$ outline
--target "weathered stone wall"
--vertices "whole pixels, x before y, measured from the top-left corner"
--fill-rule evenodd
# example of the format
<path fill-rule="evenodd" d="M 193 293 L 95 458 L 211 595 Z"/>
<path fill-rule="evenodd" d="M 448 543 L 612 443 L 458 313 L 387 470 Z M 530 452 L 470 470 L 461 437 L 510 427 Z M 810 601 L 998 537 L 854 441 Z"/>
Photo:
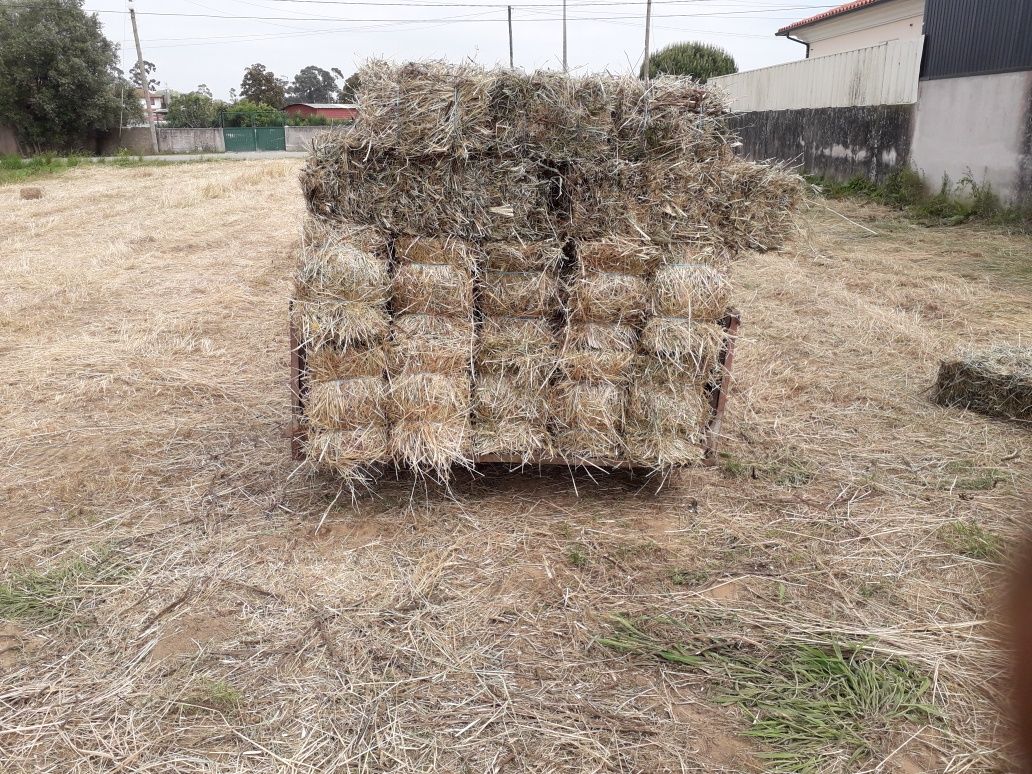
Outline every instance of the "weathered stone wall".
<path fill-rule="evenodd" d="M 743 156 L 756 160 L 777 159 L 800 167 L 803 172 L 841 181 L 860 176 L 875 181 L 882 181 L 885 177 L 908 163 L 911 150 L 911 139 L 914 105 L 882 105 L 878 106 L 820 108 L 740 113 L 731 115 L 731 125 L 741 135 Z"/>

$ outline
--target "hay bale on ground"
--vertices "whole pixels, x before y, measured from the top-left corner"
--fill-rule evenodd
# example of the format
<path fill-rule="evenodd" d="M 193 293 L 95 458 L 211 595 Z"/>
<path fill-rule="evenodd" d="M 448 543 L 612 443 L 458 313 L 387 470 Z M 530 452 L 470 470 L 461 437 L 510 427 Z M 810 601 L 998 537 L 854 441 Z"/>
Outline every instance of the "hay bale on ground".
<path fill-rule="evenodd" d="M 352 132 L 321 136 L 314 144 L 314 149 L 302 173 L 302 186 L 310 212 L 403 234 L 448 235 L 463 239 L 529 242 L 556 238 L 567 230 L 565 213 L 553 205 L 562 197 L 563 183 L 556 170 L 522 157 L 477 157 L 462 161 L 446 155 L 407 157 L 392 151 L 359 147 Z"/>
<path fill-rule="evenodd" d="M 387 398 L 387 414 L 390 421 L 390 448 L 395 461 L 422 475 L 430 475 L 444 482 L 454 464 L 471 465 L 472 442 L 470 416 L 472 400 L 473 316 L 473 276 L 480 259 L 476 247 L 456 238 L 401 236 L 394 240 L 394 255 L 397 266 L 393 288 L 394 320 L 389 368 L 390 382 Z"/>
<path fill-rule="evenodd" d="M 631 368 L 639 343 L 639 329 L 647 306 L 648 274 L 654 268 L 660 252 L 655 248 L 627 238 L 578 243 L 576 250 L 576 263 L 566 281 L 568 316 L 564 329 L 558 381 L 552 392 L 552 408 L 555 418 L 557 450 L 569 460 L 599 459 L 622 459 L 625 452 L 623 429 L 625 391 L 632 374 Z"/>
<path fill-rule="evenodd" d="M 651 301 L 650 311 L 653 316 L 706 321 L 716 321 L 722 317 L 730 301 L 731 289 L 730 281 L 725 272 L 707 264 L 688 262 L 683 262 L 684 257 L 673 261 L 665 261 L 649 280 Z"/>
<path fill-rule="evenodd" d="M 349 224 L 350 249 L 309 265 L 300 283 L 294 312 L 307 342 L 339 354 L 386 345 L 387 387 L 379 398 L 393 461 L 443 478 L 454 463 L 469 464 L 476 454 L 530 457 L 553 452 L 577 463 L 628 458 L 658 468 L 697 460 L 708 410 L 704 389 L 719 377 L 718 357 L 725 337 L 717 322 L 729 301 L 728 264 L 744 251 L 776 248 L 792 225 L 786 213 L 800 201 L 801 181 L 784 171 L 735 159 L 728 140 L 724 98 L 682 78 L 633 79 L 483 69 L 432 62 L 397 66 L 375 61 L 361 71 L 360 118 L 351 130 L 317 139 L 301 180 L 310 211 L 329 220 L 374 228 L 370 244 Z M 349 460 L 335 417 L 348 405 L 367 423 L 375 420 L 378 396 L 373 375 L 315 381 L 310 408 L 322 457 Z M 388 282 L 374 245 L 393 239 Z M 561 244 L 573 248 L 564 261 Z"/>
<path fill-rule="evenodd" d="M 549 397 L 549 409 L 555 424 L 555 448 L 569 462 L 575 464 L 597 460 L 617 460 L 625 456 L 622 435 L 624 396 L 624 384 L 617 382 L 599 381 L 576 381 L 567 379 L 561 381 L 551 389 Z"/>
<path fill-rule="evenodd" d="M 1032 422 L 1032 346 L 997 345 L 984 350 L 968 352 L 952 360 L 942 361 L 933 393 L 933 400 L 941 405 L 968 409 L 991 416 L 1024 422 Z"/>

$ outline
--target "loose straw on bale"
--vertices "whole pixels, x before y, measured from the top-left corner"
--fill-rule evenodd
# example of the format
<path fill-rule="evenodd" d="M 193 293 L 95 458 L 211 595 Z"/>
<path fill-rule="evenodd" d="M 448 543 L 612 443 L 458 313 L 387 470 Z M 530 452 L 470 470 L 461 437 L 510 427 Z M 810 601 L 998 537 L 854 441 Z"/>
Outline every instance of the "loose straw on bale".
<path fill-rule="evenodd" d="M 473 275 L 480 260 L 475 247 L 455 238 L 403 236 L 394 239 L 394 256 L 398 266 L 394 279 L 393 304 L 396 315 L 393 333 L 388 410 L 390 422 L 390 447 L 397 461 L 417 472 L 447 481 L 450 468 L 456 464 L 470 465 L 471 439 L 470 414 L 472 402 L 473 312 Z"/>
<path fill-rule="evenodd" d="M 303 227 L 301 251 L 295 276 L 294 320 L 308 353 L 308 375 L 305 422 L 309 438 L 305 450 L 309 460 L 340 475 L 352 488 L 368 482 L 376 467 L 389 460 L 385 409 L 386 381 L 386 351 L 384 345 L 389 326 L 386 305 L 389 298 L 388 251 L 386 236 L 376 230 L 350 224 L 333 224 L 322 217 L 308 217 Z"/>
<path fill-rule="evenodd" d="M 691 463 L 701 459 L 705 423 L 709 417 L 709 408 L 705 398 L 705 383 L 696 375 L 647 356 L 636 358 L 634 378 L 628 388 L 624 432 L 628 455 L 634 462 L 657 469 L 668 469 L 673 466 Z"/>
<path fill-rule="evenodd" d="M 621 435 L 624 400 L 624 386 L 604 381 L 564 381 L 552 388 L 549 405 L 557 429 L 556 438 L 557 451 L 573 464 L 594 460 L 612 460 L 624 457 Z"/>
<path fill-rule="evenodd" d="M 564 333 L 564 344 L 560 362 L 563 378 L 553 390 L 553 407 L 557 429 L 557 448 L 568 460 L 592 457 L 613 459 L 623 457 L 622 421 L 625 393 L 633 357 L 638 345 L 638 329 L 647 307 L 647 276 L 658 256 L 657 249 L 626 239 L 579 242 L 576 252 L 576 264 L 567 281 L 569 314 Z"/>
<path fill-rule="evenodd" d="M 368 147 L 393 150 L 405 157 L 441 154 L 464 158 L 485 150 L 488 139 L 485 133 L 489 120 L 491 77 L 480 68 L 467 64 L 455 66 L 436 61 L 414 62 L 400 65 L 374 60 L 362 67 L 358 74 L 361 86 L 357 94 L 358 118 L 355 125 L 356 133 Z"/>
<path fill-rule="evenodd" d="M 517 456 L 528 462 L 534 454 L 551 452 L 547 387 L 555 372 L 557 342 L 551 318 L 557 314 L 558 273 L 564 257 L 561 247 L 554 241 L 532 243 L 490 242 L 484 244 L 485 259 L 480 304 L 484 316 L 479 330 L 475 369 L 476 377 L 474 420 L 477 453 Z"/>
<path fill-rule="evenodd" d="M 386 306 L 389 298 L 389 280 L 386 264 L 386 237 L 375 230 L 354 226 L 335 227 L 326 219 L 309 217 L 306 221 L 302 236 L 301 255 L 295 277 L 293 318 L 302 340 L 309 347 L 333 342 L 339 346 L 372 345 L 382 342 L 389 328 L 389 319 Z"/>

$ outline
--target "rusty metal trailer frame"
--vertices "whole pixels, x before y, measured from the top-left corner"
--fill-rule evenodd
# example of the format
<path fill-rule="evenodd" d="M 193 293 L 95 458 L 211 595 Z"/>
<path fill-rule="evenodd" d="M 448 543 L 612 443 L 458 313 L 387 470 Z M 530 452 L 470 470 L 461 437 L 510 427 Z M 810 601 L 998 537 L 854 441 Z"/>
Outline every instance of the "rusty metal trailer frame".
<path fill-rule="evenodd" d="M 703 466 L 711 466 L 716 464 L 718 456 L 717 450 L 727 401 L 732 381 L 731 372 L 733 365 L 735 344 L 741 320 L 739 311 L 731 309 L 719 323 L 727 333 L 724 346 L 718 356 L 720 380 L 706 386 L 706 390 L 712 411 L 705 430 Z M 305 349 L 292 323 L 289 330 L 290 343 L 290 381 L 292 400 L 292 413 L 290 430 L 291 457 L 296 460 L 303 459 L 306 434 L 303 421 L 305 396 L 307 391 L 307 369 Z M 603 469 L 636 469 L 641 467 L 625 460 L 597 459 L 571 459 L 533 455 L 529 458 L 513 455 L 486 454 L 475 457 L 474 463 L 495 463 L 519 466 L 551 465 L 580 466 Z"/>

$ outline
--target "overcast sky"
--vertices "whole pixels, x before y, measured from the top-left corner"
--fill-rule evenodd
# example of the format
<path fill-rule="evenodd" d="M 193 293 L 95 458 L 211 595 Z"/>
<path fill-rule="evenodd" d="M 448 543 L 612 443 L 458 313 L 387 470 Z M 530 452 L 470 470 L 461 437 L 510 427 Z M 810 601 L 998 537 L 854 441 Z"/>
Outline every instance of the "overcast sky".
<path fill-rule="evenodd" d="M 505 0 L 252 0 L 135 0 L 145 58 L 154 63 L 162 86 L 185 92 L 207 83 L 217 97 L 228 98 L 230 88 L 238 89 L 244 68 L 257 61 L 289 80 L 303 66 L 338 67 L 348 76 L 365 58 L 473 60 L 485 65 L 508 64 L 508 45 Z M 653 50 L 673 42 L 697 40 L 715 44 L 730 51 L 743 71 L 803 58 L 804 46 L 773 35 L 778 28 L 838 4 L 830 0 L 653 0 Z M 614 0 L 568 0 L 568 58 L 571 69 L 621 72 L 636 71 L 642 57 L 645 3 Z M 525 69 L 562 67 L 561 0 L 516 0 L 513 5 L 515 64 Z M 136 60 L 126 0 L 86 0 L 86 10 L 99 10 L 108 37 L 121 46 L 124 70 Z"/>

